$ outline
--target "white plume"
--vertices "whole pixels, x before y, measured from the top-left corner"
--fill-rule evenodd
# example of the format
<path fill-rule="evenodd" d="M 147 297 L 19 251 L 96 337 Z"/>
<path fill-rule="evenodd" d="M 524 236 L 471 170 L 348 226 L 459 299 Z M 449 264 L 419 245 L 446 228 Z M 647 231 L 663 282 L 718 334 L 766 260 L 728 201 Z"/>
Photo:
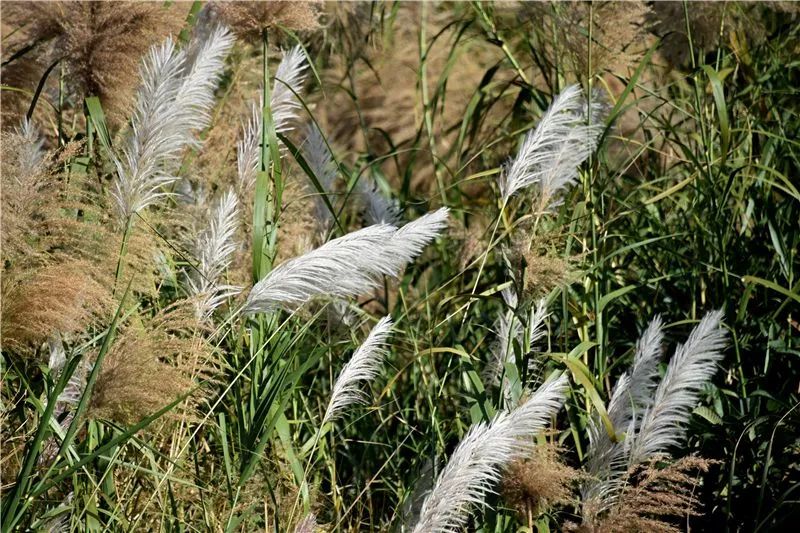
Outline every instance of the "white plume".
<path fill-rule="evenodd" d="M 382 223 L 399 224 L 401 220 L 401 216 L 400 209 L 396 201 L 389 197 L 379 190 L 378 186 L 374 179 L 369 178 L 359 179 L 357 186 L 357 190 L 363 204 L 363 212 L 367 223 L 372 224 Z"/>
<path fill-rule="evenodd" d="M 224 66 L 224 60 L 234 41 L 227 29 L 218 26 L 203 42 L 190 43 L 191 58 L 185 50 L 178 50 L 170 37 L 161 45 L 152 47 L 144 61 L 141 71 L 142 80 L 131 122 L 131 130 L 120 158 L 114 157 L 117 176 L 113 193 L 120 216 L 125 218 L 155 203 L 169 193 L 163 191 L 163 187 L 177 180 L 175 173 L 180 163 L 180 156 L 185 147 L 199 145 L 194 133 L 206 127 L 210 119 L 209 111 L 214 102 L 214 91 Z"/>
<path fill-rule="evenodd" d="M 685 434 L 685 425 L 698 401 L 701 389 L 715 375 L 726 341 L 726 332 L 720 325 L 723 315 L 721 311 L 714 311 L 708 313 L 692 331 L 685 344 L 677 347 L 675 354 L 668 364 L 666 372 L 656 391 L 651 407 L 644 413 L 637 432 L 632 441 L 629 461 L 631 465 L 639 464 L 680 444 Z"/>
<path fill-rule="evenodd" d="M 315 533 L 318 529 L 318 525 L 315 513 L 309 513 L 297 524 L 295 528 L 294 533 Z"/>
<path fill-rule="evenodd" d="M 591 508 L 598 511 L 604 510 L 612 505 L 622 485 L 629 466 L 628 455 L 631 440 L 644 413 L 651 406 L 653 393 L 658 381 L 658 363 L 662 353 L 663 325 L 661 318 L 657 315 L 651 322 L 637 343 L 633 364 L 630 371 L 620 377 L 613 390 L 608 409 L 608 416 L 620 441 L 613 442 L 598 415 L 593 416 L 589 421 L 588 430 L 590 443 L 587 452 L 588 459 L 587 470 L 591 477 L 582 487 L 583 502 L 592 502 Z"/>
<path fill-rule="evenodd" d="M 396 277 L 406 265 L 421 253 L 422 249 L 436 237 L 446 224 L 447 208 L 426 215 L 400 229 L 387 224 L 373 225 L 332 240 L 310 252 L 279 265 L 253 287 L 244 306 L 244 313 L 268 312 L 278 307 L 291 308 L 302 304 L 317 296 L 346 298 L 366 293 L 378 287 L 383 275 Z"/>
<path fill-rule="evenodd" d="M 303 156 L 310 169 L 318 181 L 320 186 L 323 190 L 321 193 L 314 188 L 315 198 L 315 215 L 324 231 L 330 227 L 332 215 L 321 194 L 327 194 L 333 190 L 336 178 L 338 174 L 338 169 L 330 150 L 322 134 L 316 124 L 312 123 L 307 126 L 306 138 L 303 144 Z"/>
<path fill-rule="evenodd" d="M 286 132 L 291 130 L 293 122 L 302 106 L 296 94 L 301 94 L 303 84 L 305 80 L 305 71 L 308 67 L 307 57 L 300 45 L 294 47 L 285 53 L 276 71 L 274 84 L 270 99 L 271 110 L 276 132 Z"/>
<path fill-rule="evenodd" d="M 189 277 L 189 293 L 198 298 L 197 308 L 198 318 L 207 319 L 222 302 L 231 295 L 238 293 L 239 289 L 228 285 L 220 285 L 220 279 L 230 264 L 237 245 L 234 239 L 238 224 L 238 198 L 233 190 L 228 190 L 220 199 L 211 214 L 209 225 L 198 237 L 195 247 L 197 263 L 196 268 Z"/>
<path fill-rule="evenodd" d="M 669 363 L 664 377 L 659 384 L 657 367 L 660 357 L 663 338 L 661 318 L 656 316 L 638 342 L 633 366 L 616 384 L 609 404 L 608 415 L 621 442 L 613 443 L 597 415 L 590 420 L 589 430 L 590 440 L 587 469 L 591 477 L 582 488 L 584 520 L 591 521 L 592 516 L 607 510 L 615 504 L 628 481 L 627 476 L 630 469 L 668 451 L 670 447 L 679 445 L 683 438 L 686 424 L 699 398 L 699 392 L 714 374 L 725 344 L 725 332 L 719 325 L 723 313 L 716 311 L 707 314 L 689 336 L 685 345 L 679 346 Z"/>
<path fill-rule="evenodd" d="M 19 176 L 26 177 L 30 177 L 41 164 L 44 158 L 44 150 L 43 152 L 44 141 L 40 136 L 38 130 L 28 118 L 24 117 L 20 125 L 16 128 L 16 132 L 21 141 L 16 148 L 17 156 L 17 163 L 19 167 Z"/>
<path fill-rule="evenodd" d="M 449 215 L 449 208 L 442 207 L 400 227 L 393 235 L 390 242 L 380 250 L 383 259 L 394 264 L 394 269 L 398 272 L 421 253 L 424 247 L 428 245 L 434 238 L 447 228 Z"/>
<path fill-rule="evenodd" d="M 533 436 L 542 430 L 563 405 L 567 387 L 567 379 L 563 376 L 557 379 L 546 382 L 523 404 L 511 411 L 498 414 L 489 424 L 481 423 L 471 428 L 456 449 L 438 478 L 434 487 L 423 504 L 419 520 L 413 531 L 417 533 L 458 532 L 466 525 L 471 506 L 482 505 L 486 492 L 491 492 L 500 478 L 502 469 L 512 461 L 531 449 Z"/>
<path fill-rule="evenodd" d="M 598 120 L 601 106 L 593 104 L 591 109 L 592 123 L 586 125 L 587 105 L 579 86 L 573 84 L 557 96 L 542 117 L 537 127 L 526 135 L 515 159 L 509 164 L 500 178 L 499 183 L 504 202 L 520 190 L 535 184 L 539 184 L 543 199 L 549 199 L 560 190 L 574 182 L 578 174 L 578 166 L 595 150 L 598 136 L 603 130 L 602 123 Z"/>
<path fill-rule="evenodd" d="M 364 393 L 359 389 L 360 383 L 374 379 L 380 371 L 380 366 L 386 354 L 385 345 L 392 326 L 391 317 L 385 316 L 373 328 L 364 342 L 356 351 L 349 362 L 345 365 L 335 383 L 329 403 L 321 425 L 331 422 L 340 415 L 344 408 L 354 403 L 367 403 Z"/>
<path fill-rule="evenodd" d="M 296 95 L 301 93 L 305 79 L 304 73 L 308 66 L 306 56 L 301 47 L 297 46 L 284 53 L 275 74 L 270 99 L 272 117 L 276 133 L 286 133 L 291 130 L 299 111 L 302 107 Z M 253 103 L 251 107 L 251 115 L 243 130 L 242 138 L 237 144 L 237 163 L 240 185 L 245 189 L 250 188 L 254 185 L 259 168 L 262 119 L 263 95 L 257 103 Z"/>

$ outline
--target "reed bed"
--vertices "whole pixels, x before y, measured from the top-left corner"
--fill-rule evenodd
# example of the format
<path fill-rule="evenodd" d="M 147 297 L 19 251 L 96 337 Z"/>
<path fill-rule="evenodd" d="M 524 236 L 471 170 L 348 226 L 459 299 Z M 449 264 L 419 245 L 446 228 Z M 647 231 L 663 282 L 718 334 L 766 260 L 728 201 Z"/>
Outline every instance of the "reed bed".
<path fill-rule="evenodd" d="M 800 473 L 800 372 L 798 256 L 800 241 L 798 8 L 790 2 L 167 2 L 10 1 L 2 3 L 2 388 L 1 531 L 235 531 L 580 532 L 780 531 L 795 523 Z"/>

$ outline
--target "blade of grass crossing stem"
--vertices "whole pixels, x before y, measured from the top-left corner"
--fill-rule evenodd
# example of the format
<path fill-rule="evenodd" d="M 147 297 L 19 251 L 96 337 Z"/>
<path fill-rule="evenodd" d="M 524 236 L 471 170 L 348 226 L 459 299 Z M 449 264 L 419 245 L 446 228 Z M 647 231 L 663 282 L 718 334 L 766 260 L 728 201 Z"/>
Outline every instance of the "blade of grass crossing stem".
<path fill-rule="evenodd" d="M 105 116 L 99 98 L 94 96 L 85 98 L 85 107 L 87 115 L 96 134 L 101 144 L 107 151 L 111 152 L 112 148 L 112 144 Z"/>
<path fill-rule="evenodd" d="M 308 177 L 321 197 L 332 216 L 337 226 L 342 234 L 345 232 L 343 227 L 332 204 L 328 196 L 328 191 L 326 191 L 308 164 L 300 151 L 288 138 L 281 134 L 277 134 L 278 138 L 289 150 L 295 160 Z"/>
<path fill-rule="evenodd" d="M 606 430 L 612 441 L 616 441 L 617 437 L 612 423 L 609 417 L 604 403 L 594 383 L 594 379 L 592 373 L 580 359 L 581 355 L 593 347 L 595 343 L 591 341 L 583 341 L 565 356 L 558 357 L 569 369 L 573 375 L 575 381 L 583 387 L 585 392 L 591 403 L 597 411 Z"/>
<path fill-rule="evenodd" d="M 263 96 L 260 165 L 257 175 L 253 217 L 253 279 L 255 283 L 263 278 L 271 269 L 271 262 L 273 257 L 271 253 L 271 243 L 275 241 L 276 227 L 276 206 L 280 206 L 278 193 L 280 184 L 280 156 L 277 145 L 277 139 L 271 114 L 268 51 L 268 31 L 262 30 L 262 83 Z"/>
<path fill-rule="evenodd" d="M 730 131 L 727 108 L 722 84 L 722 80 L 718 72 L 709 65 L 704 65 L 703 69 L 709 79 L 715 104 L 719 122 L 721 143 L 721 149 L 719 167 L 722 168 L 727 157 L 730 140 Z"/>

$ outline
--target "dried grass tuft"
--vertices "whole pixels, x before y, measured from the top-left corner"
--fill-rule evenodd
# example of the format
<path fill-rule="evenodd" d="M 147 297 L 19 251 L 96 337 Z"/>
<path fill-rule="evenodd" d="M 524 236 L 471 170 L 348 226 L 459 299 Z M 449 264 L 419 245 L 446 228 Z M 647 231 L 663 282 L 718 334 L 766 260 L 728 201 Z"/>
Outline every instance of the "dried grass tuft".
<path fill-rule="evenodd" d="M 92 274 L 97 270 L 90 262 L 77 260 L 55 261 L 35 269 L 5 272 L 2 281 L 2 335 L 4 348 L 21 352 L 36 349 L 50 337 L 59 333 L 68 336 L 82 332 L 89 324 L 106 317 L 111 305 L 110 294 L 107 287 L 99 283 Z"/>
<path fill-rule="evenodd" d="M 260 41 L 262 29 L 283 28 L 294 31 L 314 30 L 320 27 L 319 21 L 321 2 L 305 0 L 303 1 L 219 1 L 213 3 L 213 8 L 224 22 L 237 34 L 243 38 L 253 41 Z"/>
<path fill-rule="evenodd" d="M 109 418 L 124 423 L 134 422 L 158 410 L 190 390 L 195 376 L 211 373 L 213 362 L 209 349 L 197 333 L 198 324 L 193 303 L 185 300 L 163 310 L 151 318 L 136 318 L 122 328 L 103 362 L 93 394 L 90 411 L 91 416 Z"/>
<path fill-rule="evenodd" d="M 122 119 L 130 108 L 132 94 L 138 79 L 138 62 L 150 45 L 179 30 L 188 12 L 188 5 L 179 3 L 167 7 L 161 2 L 135 2 L 59 1 L 31 2 L 4 2 L 3 17 L 15 27 L 24 29 L 17 39 L 43 43 L 36 50 L 42 65 L 41 72 L 32 72 L 32 79 L 22 81 L 26 89 L 33 90 L 46 66 L 59 57 L 63 57 L 68 70 L 67 81 L 80 103 L 85 96 L 99 96 L 106 112 L 114 119 Z M 22 68 L 29 61 L 17 61 Z"/>
<path fill-rule="evenodd" d="M 693 455 L 684 457 L 665 466 L 659 466 L 664 457 L 654 459 L 642 467 L 629 473 L 628 483 L 617 503 L 609 512 L 592 523 L 582 525 L 578 531 L 621 533 L 643 532 L 652 533 L 678 533 L 685 530 L 677 524 L 686 517 L 699 515 L 698 502 L 694 495 L 700 474 L 705 473 L 713 462 Z"/>
<path fill-rule="evenodd" d="M 580 476 L 580 472 L 566 465 L 561 458 L 562 451 L 555 443 L 535 447 L 531 455 L 514 462 L 509 467 L 503 479 L 502 496 L 522 517 L 535 516 L 551 507 L 568 504 L 573 501 L 573 486 Z"/>

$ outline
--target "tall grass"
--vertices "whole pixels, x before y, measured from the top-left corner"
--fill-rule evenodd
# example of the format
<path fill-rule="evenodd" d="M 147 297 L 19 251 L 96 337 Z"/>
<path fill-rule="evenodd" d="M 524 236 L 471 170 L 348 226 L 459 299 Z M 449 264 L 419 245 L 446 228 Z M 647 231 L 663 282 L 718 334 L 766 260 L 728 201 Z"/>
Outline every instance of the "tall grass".
<path fill-rule="evenodd" d="M 780 530 L 791 525 L 798 488 L 798 256 L 799 245 L 797 12 L 793 5 L 721 3 L 300 3 L 171 4 L 119 16 L 137 46 L 108 44 L 108 14 L 82 18 L 63 1 L 32 10 L 13 5 L 3 31 L 2 246 L 2 530 L 419 531 L 584 531 Z M 141 64 L 109 77 L 109 88 L 70 83 L 74 73 L 107 73 L 109 65 L 91 65 L 93 45 L 100 61 L 116 53 L 119 65 Z M 111 95 L 114 86 L 140 89 Z"/>

